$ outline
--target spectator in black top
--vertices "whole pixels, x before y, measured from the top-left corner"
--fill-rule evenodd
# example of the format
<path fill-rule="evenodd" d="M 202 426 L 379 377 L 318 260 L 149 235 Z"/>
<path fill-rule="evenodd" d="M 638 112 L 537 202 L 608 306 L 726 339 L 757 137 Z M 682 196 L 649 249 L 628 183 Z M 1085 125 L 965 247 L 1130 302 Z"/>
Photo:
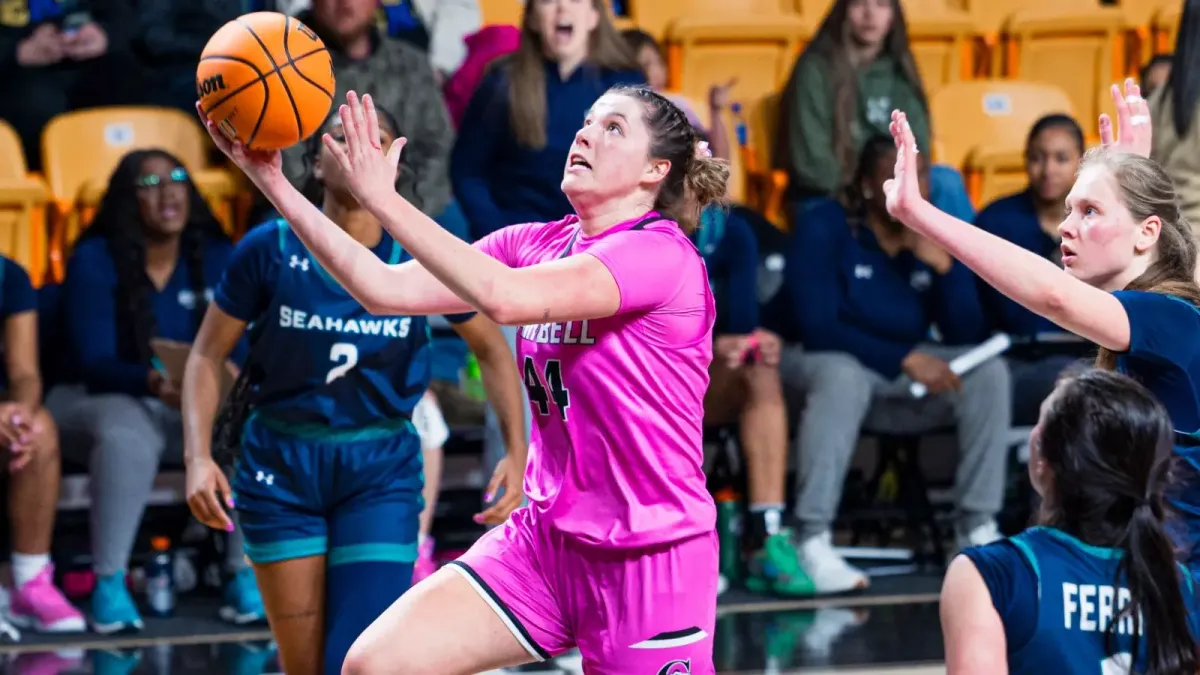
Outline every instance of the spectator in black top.
<path fill-rule="evenodd" d="M 6 0 L 0 3 L 0 117 L 14 127 L 21 139 L 28 164 L 35 169 L 40 168 L 40 134 L 46 123 L 58 114 L 86 107 L 139 103 L 142 91 L 137 64 L 129 47 L 130 8 L 126 0 Z"/>

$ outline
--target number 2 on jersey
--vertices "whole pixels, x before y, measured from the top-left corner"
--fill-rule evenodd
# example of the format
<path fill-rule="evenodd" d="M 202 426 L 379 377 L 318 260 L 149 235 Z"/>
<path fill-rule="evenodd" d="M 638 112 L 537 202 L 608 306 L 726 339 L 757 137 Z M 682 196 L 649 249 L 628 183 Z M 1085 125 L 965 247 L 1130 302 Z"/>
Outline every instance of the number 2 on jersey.
<path fill-rule="evenodd" d="M 336 343 L 332 345 L 330 353 L 330 360 L 337 364 L 327 373 L 326 384 L 331 383 L 344 375 L 358 363 L 358 351 L 356 345 L 349 343 Z"/>
<path fill-rule="evenodd" d="M 561 363 L 558 359 L 552 359 L 547 361 L 544 368 L 540 375 L 531 356 L 526 356 L 523 363 L 523 377 L 530 401 L 536 406 L 539 414 L 545 416 L 550 415 L 549 404 L 553 402 L 562 421 L 567 421 L 567 410 L 570 404 L 570 396 L 563 383 Z"/>

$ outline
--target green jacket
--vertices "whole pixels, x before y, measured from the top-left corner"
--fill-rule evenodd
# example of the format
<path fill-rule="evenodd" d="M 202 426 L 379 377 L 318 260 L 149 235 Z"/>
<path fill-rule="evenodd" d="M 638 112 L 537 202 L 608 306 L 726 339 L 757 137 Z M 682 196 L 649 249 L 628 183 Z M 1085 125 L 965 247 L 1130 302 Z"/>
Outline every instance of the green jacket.
<path fill-rule="evenodd" d="M 834 194 L 852 177 L 855 167 L 842 167 L 833 146 L 834 95 L 824 57 L 815 56 L 800 59 L 785 91 L 785 146 L 780 158 L 789 174 L 792 192 L 799 195 Z M 930 139 L 928 110 L 921 104 L 919 93 L 902 74 L 896 61 L 886 55 L 858 71 L 858 111 L 851 131 L 856 155 L 868 138 L 874 135 L 887 135 L 892 109 L 899 109 L 906 112 L 920 149 L 928 152 Z"/>

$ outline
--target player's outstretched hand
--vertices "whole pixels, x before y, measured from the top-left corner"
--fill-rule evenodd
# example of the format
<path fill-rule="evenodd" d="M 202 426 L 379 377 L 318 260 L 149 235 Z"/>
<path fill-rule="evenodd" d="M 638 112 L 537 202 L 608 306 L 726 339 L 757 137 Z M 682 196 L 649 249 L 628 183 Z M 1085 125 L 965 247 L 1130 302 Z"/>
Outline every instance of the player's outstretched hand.
<path fill-rule="evenodd" d="M 918 163 L 916 141 L 904 112 L 897 110 L 892 112 L 892 118 L 889 129 L 897 147 L 897 156 L 893 178 L 885 181 L 883 188 L 885 193 L 887 210 L 894 217 L 903 222 L 923 199 L 920 190 L 920 171 Z"/>
<path fill-rule="evenodd" d="M 230 486 L 222 470 L 210 457 L 191 459 L 186 466 L 187 501 L 192 514 L 203 524 L 214 529 L 232 532 L 234 527 L 226 509 L 232 509 L 234 505 Z"/>
<path fill-rule="evenodd" d="M 1152 145 L 1152 129 L 1150 113 L 1147 102 L 1142 96 L 1139 85 L 1133 78 L 1126 78 L 1124 85 L 1124 94 L 1116 83 L 1111 86 L 1111 93 L 1117 113 L 1117 127 L 1115 137 L 1112 120 L 1108 114 L 1101 114 L 1099 120 L 1101 144 L 1107 148 L 1144 157 L 1150 157 Z"/>
<path fill-rule="evenodd" d="M 273 179 L 282 177 L 282 157 L 279 150 L 251 150 L 238 141 L 230 141 L 207 116 L 202 110 L 199 102 L 196 102 L 196 110 L 204 126 L 214 143 L 258 187 L 265 192 L 267 184 Z"/>
<path fill-rule="evenodd" d="M 323 142 L 335 158 L 343 172 L 351 192 L 362 206 L 367 207 L 395 194 L 395 184 L 401 152 L 407 140 L 403 138 L 396 139 L 386 151 L 382 147 L 377 113 L 371 95 L 365 95 L 360 101 L 355 91 L 348 91 L 347 103 L 339 108 L 345 139 L 344 145 L 336 141 L 328 134 L 323 135 Z"/>
<path fill-rule="evenodd" d="M 523 484 L 525 466 L 523 461 L 516 460 L 510 455 L 506 455 L 497 465 L 485 493 L 485 501 L 494 503 L 488 508 L 475 516 L 475 522 L 489 526 L 498 525 L 504 522 L 514 510 L 521 506 L 524 499 Z"/>

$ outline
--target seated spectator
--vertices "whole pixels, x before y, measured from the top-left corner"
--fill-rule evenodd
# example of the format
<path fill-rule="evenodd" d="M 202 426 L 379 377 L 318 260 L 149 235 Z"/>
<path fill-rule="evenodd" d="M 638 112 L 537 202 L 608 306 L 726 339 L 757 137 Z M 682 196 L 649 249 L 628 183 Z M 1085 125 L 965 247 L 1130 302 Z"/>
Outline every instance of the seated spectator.
<path fill-rule="evenodd" d="M 467 54 L 463 63 L 447 81 L 444 87 L 444 93 L 446 104 L 456 127 L 461 126 L 462 120 L 472 96 L 495 60 L 516 50 L 520 40 L 520 31 L 514 26 L 487 26 L 466 38 Z"/>
<path fill-rule="evenodd" d="M 83 617 L 54 585 L 54 569 L 50 559 L 51 542 L 61 480 L 58 432 L 52 417 L 42 405 L 43 381 L 39 370 L 37 296 L 24 269 L 12 260 L 0 256 L 0 319 L 3 323 L 3 335 L 0 339 L 5 365 L 0 374 L 0 447 L 6 454 L 9 487 L 8 514 L 11 529 L 13 578 L 8 615 L 14 624 L 41 632 L 63 633 L 84 631 L 86 627 Z"/>
<path fill-rule="evenodd" d="M 836 0 L 812 41 L 796 62 L 782 96 L 780 116 L 780 158 L 789 175 L 789 192 L 794 204 L 795 223 L 803 222 L 806 207 L 817 197 L 836 197 L 847 187 L 854 173 L 863 144 L 874 135 L 887 135 L 892 109 L 905 110 L 921 149 L 929 148 L 930 133 L 928 100 L 910 47 L 904 13 L 899 0 Z M 975 213 L 959 173 L 950 167 L 938 166 L 930 171 L 931 200 L 940 209 L 970 222 Z"/>
<path fill-rule="evenodd" d="M 631 29 L 621 32 L 642 70 L 650 87 L 666 96 L 687 114 L 689 122 L 709 143 L 713 156 L 721 159 L 732 160 L 732 148 L 727 133 L 724 117 L 730 103 L 730 93 L 737 80 L 732 80 L 724 84 L 712 86 L 709 91 L 709 106 L 710 124 L 706 126 L 686 98 L 665 91 L 667 83 L 667 65 L 660 45 L 650 34 L 637 29 Z"/>
<path fill-rule="evenodd" d="M 472 237 L 478 239 L 509 224 L 557 220 L 574 211 L 560 189 L 563 168 L 580 122 L 593 103 L 611 86 L 644 83 L 644 78 L 608 17 L 603 0 L 568 2 L 526 2 L 519 49 L 487 74 L 473 95 L 461 125 L 452 160 L 451 172 L 455 193 L 470 224 Z"/>
<path fill-rule="evenodd" d="M 956 424 L 960 450 L 956 481 L 958 539 L 961 545 L 983 545 L 1000 537 L 994 518 L 1002 506 L 1008 450 L 1005 439 L 1010 419 L 1009 372 L 1002 358 L 992 358 L 960 377 L 951 370 L 948 362 L 987 337 L 987 326 L 971 272 L 938 247 L 894 221 L 886 211 L 883 183 L 892 177 L 897 152 L 890 136 L 868 139 L 845 206 L 830 199 L 814 205 L 808 223 L 794 235 L 784 272 L 795 334 L 784 336 L 804 345 L 785 348 L 781 369 L 786 384 L 804 392 L 806 402 L 799 429 L 799 490 L 795 514 L 800 523 L 800 560 L 819 593 L 835 593 L 868 586 L 866 574 L 850 565 L 833 550 L 830 531 L 861 428 L 887 433 L 920 433 Z M 918 399 L 909 391 L 914 382 L 926 385 L 929 394 Z M 930 336 L 935 324 L 943 340 L 935 345 Z"/>
<path fill-rule="evenodd" d="M 129 47 L 130 25 L 134 23 L 126 0 L 78 0 L 71 2 L 28 0 L 8 0 L 0 4 L 0 93 L 0 118 L 12 125 L 22 140 L 26 160 L 33 170 L 41 167 L 40 137 L 44 125 L 57 114 L 88 107 L 140 103 L 143 92 L 137 64 Z"/>
<path fill-rule="evenodd" d="M 1065 216 L 1065 199 L 1074 182 L 1084 148 L 1084 133 L 1076 121 L 1068 115 L 1054 114 L 1043 117 L 1034 124 L 1028 136 L 1025 153 L 1029 185 L 1024 191 L 996 200 L 981 211 L 974 222 L 977 226 L 1061 265 L 1061 238 L 1057 230 Z M 1020 426 L 1032 426 L 1037 421 L 1041 403 L 1053 390 L 1061 371 L 1083 356 L 1087 343 L 1077 344 L 1079 354 L 1071 354 L 1060 346 L 1025 345 L 1007 354 L 1013 382 L 1013 424 Z M 981 298 L 991 329 L 1035 343 L 1040 334 L 1066 334 L 1063 329 L 1024 308 L 981 280 L 977 280 Z"/>
<path fill-rule="evenodd" d="M 337 87 L 334 101 L 344 101 L 348 90 L 371 94 L 377 106 L 386 109 L 397 119 L 399 134 L 409 139 L 404 151 L 405 163 L 397 181 L 398 192 L 445 228 L 466 237 L 466 224 L 452 197 L 448 158 L 454 143 L 454 132 L 428 57 L 419 49 L 406 42 L 382 35 L 375 23 L 378 0 L 313 0 L 311 11 L 300 13 L 297 17 L 317 33 L 331 52 Z M 304 144 L 299 144 L 283 152 L 284 173 L 298 187 L 302 186 L 310 169 L 305 163 Z"/>
<path fill-rule="evenodd" d="M 467 54 L 466 39 L 481 28 L 482 16 L 478 0 L 383 0 L 380 4 L 384 15 L 389 36 L 406 41 L 427 54 L 434 71 L 435 80 L 441 85 L 462 66 Z"/>
<path fill-rule="evenodd" d="M 183 443 L 179 384 L 159 369 L 151 348 L 152 337 L 191 343 L 233 248 L 178 160 L 162 150 L 129 152 L 115 169 L 95 218 L 75 247 L 67 267 L 63 296 L 67 340 L 82 384 L 55 387 L 46 403 L 62 429 L 65 451 L 90 464 L 91 526 L 96 585 L 91 601 L 92 624 L 97 633 L 140 631 L 143 622 L 126 586 L 126 571 L 142 515 L 161 461 L 182 462 Z M 262 605 L 252 572 L 244 563 L 240 531 L 231 534 L 226 562 L 231 575 L 221 616 L 238 624 L 263 619 Z"/>
<path fill-rule="evenodd" d="M 718 308 L 710 383 L 704 399 L 706 428 L 738 424 L 740 446 L 745 458 L 750 519 L 744 530 L 743 549 L 749 556 L 747 586 L 753 591 L 792 596 L 812 594 L 812 583 L 798 565 L 795 548 L 783 524 L 787 470 L 787 415 L 778 368 L 781 342 L 777 335 L 762 328 L 759 323 L 756 282 L 759 259 L 756 241 L 748 223 L 736 212 L 708 208 L 692 237 L 705 259 Z"/>
<path fill-rule="evenodd" d="M 225 24 L 247 11 L 260 11 L 274 9 L 274 0 L 255 0 L 253 9 L 248 9 L 244 0 L 224 0 L 201 2 L 179 2 L 175 0 L 137 0 L 137 30 L 133 43 L 135 50 L 146 65 L 151 86 L 147 88 L 147 102 L 162 106 L 178 108 L 194 114 L 196 98 L 196 65 L 205 46 L 214 33 Z"/>
<path fill-rule="evenodd" d="M 1173 61 L 1173 57 L 1168 54 L 1160 54 L 1155 56 L 1141 69 L 1139 79 L 1143 97 L 1148 98 L 1155 92 L 1165 85 L 1170 75 Z"/>

